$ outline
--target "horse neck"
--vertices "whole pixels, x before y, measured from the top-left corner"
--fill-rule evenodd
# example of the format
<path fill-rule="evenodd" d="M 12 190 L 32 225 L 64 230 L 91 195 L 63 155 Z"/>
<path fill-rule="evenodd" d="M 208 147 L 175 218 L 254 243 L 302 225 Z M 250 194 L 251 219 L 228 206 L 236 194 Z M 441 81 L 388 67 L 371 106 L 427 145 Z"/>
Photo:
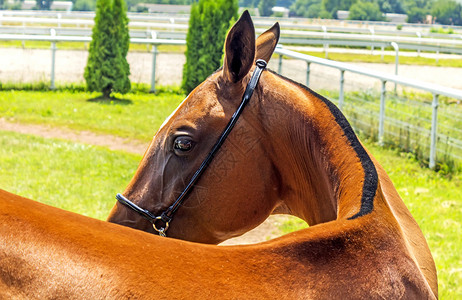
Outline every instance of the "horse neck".
<path fill-rule="evenodd" d="M 273 141 L 274 153 L 273 161 L 281 179 L 280 191 L 282 206 L 287 208 L 289 213 L 300 217 L 312 225 L 337 219 L 348 218 L 352 219 L 371 212 L 378 185 L 377 172 L 373 163 L 341 112 L 328 100 L 306 88 L 288 80 L 281 80 L 279 76 L 267 72 L 262 89 L 261 111 L 262 118 L 266 133 L 270 136 L 268 140 Z"/>

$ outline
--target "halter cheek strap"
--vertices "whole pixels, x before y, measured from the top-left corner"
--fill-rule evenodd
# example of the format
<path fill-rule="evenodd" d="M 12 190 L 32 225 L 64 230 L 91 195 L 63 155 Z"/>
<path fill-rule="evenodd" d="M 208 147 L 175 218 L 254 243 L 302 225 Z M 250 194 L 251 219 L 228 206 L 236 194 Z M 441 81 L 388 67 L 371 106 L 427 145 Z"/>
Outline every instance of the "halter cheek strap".
<path fill-rule="evenodd" d="M 186 198 L 193 188 L 195 184 L 213 159 L 216 153 L 220 148 L 237 122 L 244 108 L 249 101 L 259 81 L 262 71 L 266 68 L 267 64 L 264 60 L 260 59 L 256 61 L 256 67 L 250 80 L 246 88 L 241 102 L 238 108 L 231 118 L 228 124 L 215 144 L 200 166 L 194 174 L 185 188 L 172 205 L 162 212 L 160 216 L 156 216 L 149 211 L 140 207 L 119 193 L 116 195 L 116 199 L 122 204 L 133 210 L 152 223 L 154 230 L 158 232 L 160 236 L 166 236 L 166 232 L 172 219 L 174 214 L 185 200 Z M 156 225 L 156 223 L 160 223 L 163 222 L 163 226 Z"/>

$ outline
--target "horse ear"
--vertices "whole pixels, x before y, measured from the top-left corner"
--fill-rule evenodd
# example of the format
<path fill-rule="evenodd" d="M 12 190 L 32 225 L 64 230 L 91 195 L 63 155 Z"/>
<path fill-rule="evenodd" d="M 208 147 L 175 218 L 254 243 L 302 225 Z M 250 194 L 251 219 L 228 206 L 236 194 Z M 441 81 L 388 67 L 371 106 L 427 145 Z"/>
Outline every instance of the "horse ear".
<path fill-rule="evenodd" d="M 249 71 L 255 60 L 255 31 L 254 26 L 248 11 L 245 11 L 240 18 L 230 30 L 227 36 L 225 44 L 225 54 L 223 70 L 225 78 L 235 83 L 241 80 Z"/>
<path fill-rule="evenodd" d="M 257 38 L 256 43 L 256 59 L 262 59 L 269 63 L 270 59 L 278 42 L 280 34 L 280 27 L 277 21 L 272 27 L 263 33 Z"/>

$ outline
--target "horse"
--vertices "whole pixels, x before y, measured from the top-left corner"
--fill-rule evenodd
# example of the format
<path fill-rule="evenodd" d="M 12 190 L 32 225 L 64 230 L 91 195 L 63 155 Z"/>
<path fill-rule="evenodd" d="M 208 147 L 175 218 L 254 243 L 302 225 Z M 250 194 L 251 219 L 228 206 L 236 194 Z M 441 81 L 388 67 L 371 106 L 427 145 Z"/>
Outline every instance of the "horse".
<path fill-rule="evenodd" d="M 269 60 L 278 40 L 279 28 L 277 24 L 255 40 L 255 31 L 249 14 L 245 11 L 226 36 L 224 66 L 195 89 L 157 132 L 129 186 L 119 198 L 128 201 L 115 204 L 106 223 L 52 207 L 0 190 L 0 298 L 89 298 L 186 299 L 209 298 L 284 299 L 404 298 L 435 299 L 437 295 L 434 264 L 422 233 L 402 202 L 382 168 L 363 147 L 341 113 L 327 100 L 307 89 L 264 69 L 263 60 Z M 271 213 L 291 213 L 307 221 L 311 227 L 260 244 L 240 246 L 217 246 L 213 244 L 253 228 Z M 231 117 L 243 92 L 248 103 L 238 119 Z M 153 211 L 166 213 L 148 221 Z M 220 133 L 222 128 L 230 128 L 226 134 Z M 196 178 L 191 186 L 185 182 Z M 216 150 L 207 154 L 211 146 Z M 211 156 L 201 162 L 197 159 Z"/>
<path fill-rule="evenodd" d="M 227 126 L 233 122 L 240 100 L 258 69 L 258 60 L 270 61 L 279 38 L 279 24 L 275 25 L 255 40 L 252 20 L 244 14 L 229 33 L 226 40 L 224 65 L 190 93 L 158 130 L 146 152 L 133 178 L 111 211 L 107 221 L 166 236 L 174 238 L 196 242 L 215 244 L 244 233 L 257 226 L 271 214 L 282 213 L 294 215 L 306 221 L 311 227 L 295 235 L 299 237 L 304 236 L 309 243 L 303 258 L 310 265 L 321 267 L 313 270 L 327 287 L 341 279 L 347 285 L 369 287 L 374 294 L 374 284 L 364 283 L 361 278 L 367 278 L 376 283 L 381 280 L 393 287 L 399 280 L 406 287 L 408 280 L 423 283 L 422 295 L 437 297 L 437 280 L 435 264 L 426 241 L 418 225 L 403 202 L 385 171 L 361 143 L 341 111 L 328 100 L 310 89 L 268 70 L 262 72 L 254 94 L 230 134 Z M 339 271 L 341 261 L 344 268 L 349 264 L 355 265 L 355 271 Z M 338 271 L 346 276 L 328 278 Z M 408 267 L 399 271 L 394 267 L 402 264 Z M 411 269 L 414 275 L 406 275 Z"/>

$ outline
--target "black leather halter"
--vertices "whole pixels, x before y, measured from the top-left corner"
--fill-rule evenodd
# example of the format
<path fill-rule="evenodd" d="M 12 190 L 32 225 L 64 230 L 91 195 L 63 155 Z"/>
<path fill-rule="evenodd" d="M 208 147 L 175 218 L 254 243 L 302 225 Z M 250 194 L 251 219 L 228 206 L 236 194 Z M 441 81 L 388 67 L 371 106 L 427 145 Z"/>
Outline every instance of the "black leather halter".
<path fill-rule="evenodd" d="M 166 232 L 172 219 L 174 214 L 185 200 L 187 195 L 191 192 L 195 184 L 208 166 L 216 154 L 237 122 L 244 108 L 249 101 L 257 85 L 262 72 L 266 68 L 267 64 L 264 60 L 260 59 L 256 61 L 256 67 L 244 93 L 243 98 L 240 105 L 231 118 L 228 124 L 222 133 L 218 140 L 191 179 L 183 191 L 172 205 L 162 212 L 160 216 L 156 216 L 149 211 L 140 207 L 129 200 L 120 193 L 116 195 L 116 199 L 121 203 L 133 210 L 152 223 L 154 229 L 158 232 L 160 236 L 166 236 Z M 165 225 L 157 227 L 156 223 L 162 221 Z"/>

